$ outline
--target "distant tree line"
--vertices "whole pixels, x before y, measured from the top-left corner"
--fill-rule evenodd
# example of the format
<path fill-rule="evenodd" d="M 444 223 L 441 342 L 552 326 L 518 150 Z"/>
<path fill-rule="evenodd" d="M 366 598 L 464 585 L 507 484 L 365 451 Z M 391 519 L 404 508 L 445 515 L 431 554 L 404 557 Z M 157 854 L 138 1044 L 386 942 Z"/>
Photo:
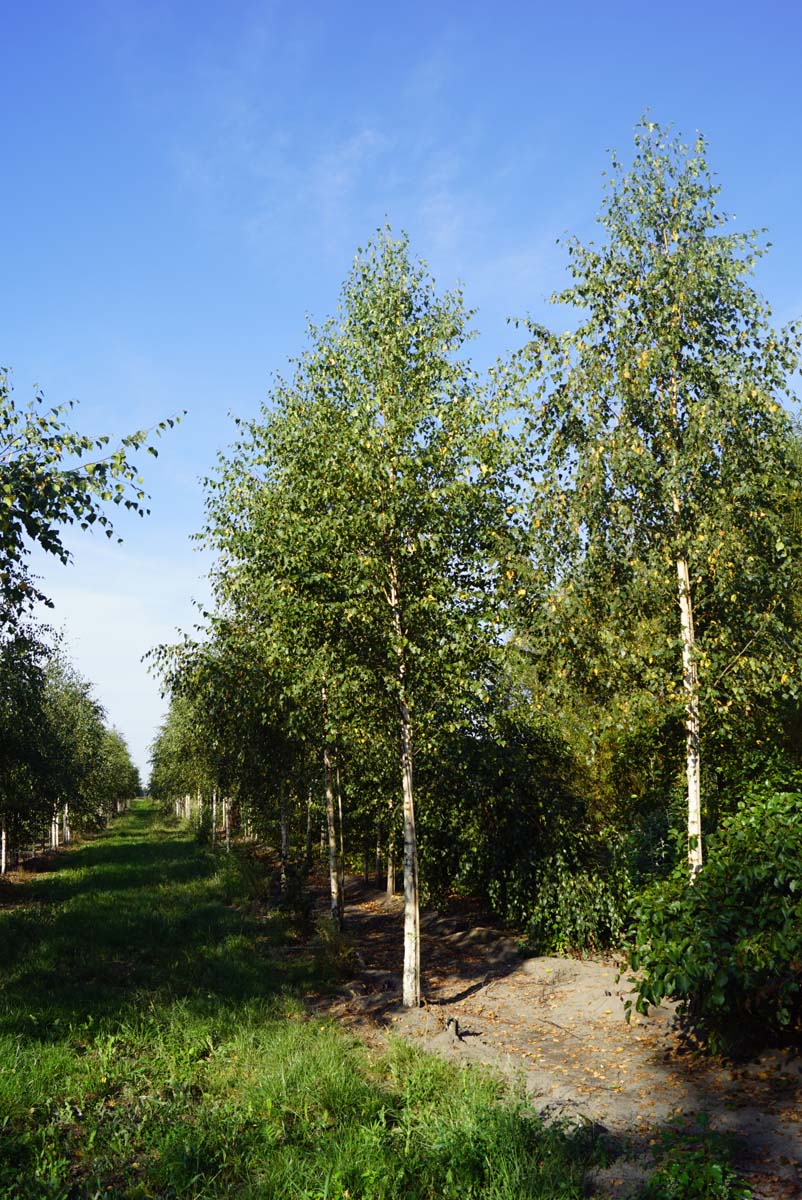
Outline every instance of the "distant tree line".
<path fill-rule="evenodd" d="M 28 556 L 33 545 L 67 563 L 71 558 L 63 540 L 64 526 L 99 527 L 113 537 L 109 508 L 115 504 L 144 515 L 146 496 L 132 456 L 141 447 L 156 453 L 148 430 L 126 436 L 115 446 L 107 436 L 91 437 L 75 432 L 67 422 L 72 405 L 48 408 L 39 392 L 28 405 L 17 403 L 7 371 L 0 370 L 0 873 L 43 848 L 71 840 L 73 831 L 97 828 L 140 790 L 140 779 L 121 734 L 106 725 L 105 715 L 92 690 L 62 655 L 50 631 L 37 618 L 37 605 L 52 606 L 28 568 Z M 151 431 L 156 436 L 175 423 L 171 418 Z"/>
<path fill-rule="evenodd" d="M 121 733 L 106 724 L 104 711 L 92 694 L 91 687 L 60 654 L 29 630 L 16 629 L 0 643 L 0 875 L 47 848 L 54 849 L 71 841 L 75 831 L 87 832 L 101 828 L 142 790 L 139 775 Z"/>

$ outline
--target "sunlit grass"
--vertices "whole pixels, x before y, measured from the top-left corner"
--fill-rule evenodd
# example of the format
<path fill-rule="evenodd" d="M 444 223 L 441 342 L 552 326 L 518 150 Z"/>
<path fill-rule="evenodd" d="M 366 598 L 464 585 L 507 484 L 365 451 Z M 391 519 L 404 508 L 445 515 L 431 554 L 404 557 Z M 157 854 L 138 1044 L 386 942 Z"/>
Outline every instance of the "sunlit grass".
<path fill-rule="evenodd" d="M 147 1197 L 470 1198 L 579 1198 L 588 1142 L 542 1124 L 525 1102 L 488 1077 L 463 1071 L 399 1044 L 378 1058 L 330 1023 L 307 1019 L 301 1001 L 305 989 L 320 986 L 314 953 L 282 955 L 294 931 L 280 911 L 254 914 L 243 900 L 236 858 L 215 857 L 141 801 L 103 838 L 62 857 L 56 869 L 15 888 L 19 903 L 0 911 L 0 1195 L 11 1197 Z"/>

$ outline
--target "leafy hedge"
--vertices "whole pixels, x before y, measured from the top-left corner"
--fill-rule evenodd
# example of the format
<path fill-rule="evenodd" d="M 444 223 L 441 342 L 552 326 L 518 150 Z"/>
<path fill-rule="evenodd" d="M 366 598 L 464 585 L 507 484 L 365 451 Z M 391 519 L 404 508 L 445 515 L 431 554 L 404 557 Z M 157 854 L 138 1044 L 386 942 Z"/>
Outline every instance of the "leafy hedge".
<path fill-rule="evenodd" d="M 706 844 L 706 865 L 691 886 L 684 866 L 677 867 L 668 879 L 646 890 L 634 906 L 634 924 L 624 948 L 637 994 L 635 1009 L 642 1013 L 668 996 L 680 1000 L 679 1014 L 688 1032 L 715 1050 L 741 1049 L 756 1039 L 802 1032 L 802 794 L 781 793 L 742 803 Z"/>

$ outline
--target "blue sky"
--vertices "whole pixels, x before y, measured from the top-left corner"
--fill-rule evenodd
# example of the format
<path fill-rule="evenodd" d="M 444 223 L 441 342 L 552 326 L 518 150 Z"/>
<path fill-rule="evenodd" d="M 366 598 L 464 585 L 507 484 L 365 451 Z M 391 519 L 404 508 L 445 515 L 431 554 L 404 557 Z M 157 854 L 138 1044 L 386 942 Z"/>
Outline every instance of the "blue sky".
<path fill-rule="evenodd" d="M 204 519 L 201 480 L 233 434 L 227 414 L 252 415 L 266 395 L 272 374 L 303 348 L 306 314 L 322 319 L 332 311 L 355 251 L 385 219 L 405 230 L 443 288 L 462 282 L 469 304 L 477 308 L 475 358 L 484 364 L 515 343 L 505 317 L 527 313 L 562 325 L 565 314 L 549 314 L 545 298 L 564 282 L 565 256 L 555 240 L 566 231 L 592 237 L 609 147 L 628 155 L 633 127 L 645 108 L 689 137 L 703 130 L 723 189 L 722 203 L 744 227 L 767 226 L 775 249 L 760 265 L 758 282 L 780 322 L 802 314 L 801 7 L 794 3 L 678 3 L 664 7 L 630 3 L 506 4 L 245 3 L 80 1 L 5 6 L 3 29 L 0 221 L 3 236 L 0 353 L 22 401 L 38 383 L 51 403 L 79 399 L 76 423 L 90 432 L 126 432 L 187 408 L 187 418 L 142 465 L 153 508 L 148 522 L 121 519 L 122 547 L 96 537 L 73 538 L 74 562 L 68 569 L 37 559 L 78 666 L 88 675 L 142 767 L 164 706 L 139 660 L 145 649 L 193 623 L 192 597 L 204 599 L 207 563 L 188 540 Z"/>

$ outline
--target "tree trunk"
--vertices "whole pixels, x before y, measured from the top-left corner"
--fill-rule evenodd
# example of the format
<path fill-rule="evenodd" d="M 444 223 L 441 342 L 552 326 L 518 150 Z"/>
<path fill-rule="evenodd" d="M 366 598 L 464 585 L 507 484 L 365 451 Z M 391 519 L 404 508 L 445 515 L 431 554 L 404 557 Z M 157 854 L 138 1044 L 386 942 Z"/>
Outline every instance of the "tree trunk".
<path fill-rule="evenodd" d="M 69 824 L 69 812 L 68 803 L 65 802 L 63 807 L 62 818 L 63 840 L 65 845 L 71 842 L 71 832 Z"/>
<path fill-rule="evenodd" d="M 395 837 L 395 832 L 393 826 L 393 811 L 391 804 L 390 813 L 390 826 L 388 834 L 387 849 L 386 894 L 389 896 L 394 896 L 396 889 Z"/>
<path fill-rule="evenodd" d="M 338 928 L 342 928 L 343 915 L 340 903 L 339 876 L 337 845 L 337 835 L 335 813 L 335 801 L 329 747 L 325 745 L 323 751 L 323 761 L 328 839 L 330 887 L 331 903 L 331 916 L 332 920 Z"/>
<path fill-rule="evenodd" d="M 688 862 L 692 881 L 701 869 L 703 861 L 701 819 L 699 706 L 698 678 L 695 657 L 695 643 L 690 579 L 687 559 L 682 557 L 677 560 L 678 587 L 682 641 L 683 683 L 686 698 L 685 705 L 686 750 L 688 807 Z"/>
<path fill-rule="evenodd" d="M 307 795 L 307 814 L 305 844 L 305 864 L 308 871 L 311 866 L 312 856 L 313 828 L 312 815 L 313 811 L 312 798 L 312 789 L 310 785 Z"/>
<path fill-rule="evenodd" d="M 339 762 L 336 767 L 335 779 L 336 784 L 337 809 L 339 828 L 339 861 L 338 882 L 340 911 L 344 913 L 344 836 L 343 813 L 343 801 L 340 777 Z"/>
<path fill-rule="evenodd" d="M 381 851 L 382 847 L 381 840 L 381 825 L 377 820 L 375 854 L 375 879 L 377 888 L 381 885 L 382 869 L 382 864 Z"/>
<path fill-rule="evenodd" d="M 0 825 L 0 875 L 5 875 L 7 863 L 7 837 L 5 820 Z"/>
<path fill-rule="evenodd" d="M 405 644 L 396 563 L 390 559 L 390 603 L 392 626 L 397 655 L 401 753 L 400 760 L 402 780 L 404 859 L 404 954 L 402 1000 L 404 1007 L 419 1007 L 421 1003 L 420 960 L 420 928 L 418 867 L 413 784 L 412 726 L 407 697 L 406 660 L 404 649 Z"/>
<path fill-rule="evenodd" d="M 212 797 L 211 801 L 212 807 L 212 817 L 211 840 L 212 847 L 215 848 L 216 844 L 217 824 L 217 799 L 218 801 L 217 789 L 215 788 L 212 792 Z"/>
<path fill-rule="evenodd" d="M 280 883 L 282 894 L 286 889 L 287 876 L 286 872 L 289 853 L 289 830 L 286 788 L 286 783 L 283 779 L 280 784 L 280 842 L 281 846 L 280 869 Z"/>
<path fill-rule="evenodd" d="M 420 923 L 418 877 L 418 863 L 414 806 L 412 763 L 412 728 L 406 701 L 401 699 L 401 758 L 403 802 L 404 848 L 404 896 L 405 900 L 404 933 L 403 1001 L 404 1007 L 419 1007 L 421 1003 L 420 960 Z"/>
<path fill-rule="evenodd" d="M 231 814 L 231 803 L 230 798 L 226 797 L 223 802 L 224 806 L 224 822 L 225 830 L 226 852 L 230 853 Z"/>

